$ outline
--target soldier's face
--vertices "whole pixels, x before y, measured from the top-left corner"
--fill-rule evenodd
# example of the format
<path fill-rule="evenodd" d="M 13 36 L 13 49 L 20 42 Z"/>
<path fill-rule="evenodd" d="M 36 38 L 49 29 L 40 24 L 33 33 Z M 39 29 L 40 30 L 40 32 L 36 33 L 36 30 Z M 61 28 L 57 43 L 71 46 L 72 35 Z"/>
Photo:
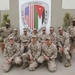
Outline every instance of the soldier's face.
<path fill-rule="evenodd" d="M 9 28 L 9 25 L 6 24 L 5 26 L 7 27 L 5 28 Z"/>
<path fill-rule="evenodd" d="M 14 39 L 10 39 L 9 42 L 10 40 L 10 44 L 14 44 Z"/>
<path fill-rule="evenodd" d="M 63 34 L 63 30 L 59 30 L 59 34 L 62 35 Z"/>
<path fill-rule="evenodd" d="M 36 38 L 34 37 L 32 37 L 32 42 L 35 43 L 36 42 Z"/>
<path fill-rule="evenodd" d="M 52 29 L 50 29 L 50 33 L 53 33 L 55 31 Z"/>
<path fill-rule="evenodd" d="M 51 44 L 51 40 L 46 39 L 48 40 L 46 40 L 47 45 L 50 45 Z"/>
<path fill-rule="evenodd" d="M 46 30 L 42 30 L 43 34 L 47 33 L 46 32 Z"/>
<path fill-rule="evenodd" d="M 18 31 L 16 30 L 15 29 L 14 34 L 18 34 Z"/>
<path fill-rule="evenodd" d="M 27 33 L 27 31 L 24 31 L 25 36 Z"/>
<path fill-rule="evenodd" d="M 35 34 L 38 32 L 35 30 L 32 32 Z"/>

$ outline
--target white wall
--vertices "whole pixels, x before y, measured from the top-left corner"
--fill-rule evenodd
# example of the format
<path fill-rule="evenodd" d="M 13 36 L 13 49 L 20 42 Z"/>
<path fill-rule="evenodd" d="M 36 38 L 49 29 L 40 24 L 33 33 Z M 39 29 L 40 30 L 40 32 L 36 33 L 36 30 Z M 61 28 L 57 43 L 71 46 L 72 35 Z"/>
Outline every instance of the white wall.
<path fill-rule="evenodd" d="M 9 0 L 0 0 L 0 10 L 9 10 Z"/>
<path fill-rule="evenodd" d="M 62 0 L 62 8 L 65 9 L 75 9 L 75 0 Z"/>

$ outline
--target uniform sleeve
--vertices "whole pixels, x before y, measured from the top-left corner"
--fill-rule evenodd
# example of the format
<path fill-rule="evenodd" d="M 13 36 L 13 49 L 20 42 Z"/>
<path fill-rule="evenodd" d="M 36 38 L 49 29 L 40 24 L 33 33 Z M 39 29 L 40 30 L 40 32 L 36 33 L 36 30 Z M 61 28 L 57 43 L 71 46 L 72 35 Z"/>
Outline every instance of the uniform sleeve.
<path fill-rule="evenodd" d="M 5 44 L 9 42 L 9 38 L 13 35 L 11 33 L 9 36 L 4 39 L 4 42 Z"/>
<path fill-rule="evenodd" d="M 58 47 L 62 47 L 61 43 L 59 42 L 61 42 L 58 36 L 57 39 L 57 45 Z"/>
<path fill-rule="evenodd" d="M 17 42 L 20 43 L 21 42 L 20 38 L 20 34 L 17 38 Z"/>
<path fill-rule="evenodd" d="M 46 55 L 44 51 L 45 47 L 45 45 L 42 45 L 41 49 L 42 55 L 43 56 L 45 56 Z"/>
<path fill-rule="evenodd" d="M 19 56 L 21 52 L 20 49 L 20 43 L 19 45 L 17 42 L 16 46 L 15 50 L 16 48 L 16 52 L 13 56 L 12 55 L 13 59 L 17 56 Z"/>
<path fill-rule="evenodd" d="M 31 36 L 29 34 L 28 38 L 28 42 L 29 44 L 31 40 Z"/>
<path fill-rule="evenodd" d="M 54 44 L 56 44 L 57 40 L 57 36 L 58 35 L 54 34 Z"/>
<path fill-rule="evenodd" d="M 57 56 L 57 50 L 56 45 L 53 49 L 54 52 L 52 54 L 50 58 L 51 59 L 55 59 Z"/>
<path fill-rule="evenodd" d="M 65 36 L 64 48 L 69 47 L 70 46 L 70 42 L 69 35 L 67 32 Z"/>
<path fill-rule="evenodd" d="M 24 50 L 24 46 L 22 42 L 21 44 L 21 54 L 23 54 Z"/>
<path fill-rule="evenodd" d="M 39 44 L 37 49 L 37 53 L 34 58 L 35 61 L 40 55 L 41 53 L 41 44 Z"/>
<path fill-rule="evenodd" d="M 42 37 L 41 39 L 42 34 L 38 35 L 38 40 L 41 44 L 42 40 Z"/>
<path fill-rule="evenodd" d="M 30 50 L 31 42 L 28 46 L 28 54 L 31 54 L 31 48 Z"/>
<path fill-rule="evenodd" d="M 8 41 L 8 37 L 4 39 L 4 42 L 5 44 L 8 43 L 9 39 Z"/>
<path fill-rule="evenodd" d="M 57 40 L 56 32 L 55 34 L 54 32 L 53 39 L 53 43 L 56 44 Z"/>
<path fill-rule="evenodd" d="M 7 45 L 5 45 L 4 52 L 3 53 L 5 58 L 8 59 L 9 58 L 7 49 Z"/>
<path fill-rule="evenodd" d="M 20 37 L 21 42 L 24 42 L 23 36 Z"/>

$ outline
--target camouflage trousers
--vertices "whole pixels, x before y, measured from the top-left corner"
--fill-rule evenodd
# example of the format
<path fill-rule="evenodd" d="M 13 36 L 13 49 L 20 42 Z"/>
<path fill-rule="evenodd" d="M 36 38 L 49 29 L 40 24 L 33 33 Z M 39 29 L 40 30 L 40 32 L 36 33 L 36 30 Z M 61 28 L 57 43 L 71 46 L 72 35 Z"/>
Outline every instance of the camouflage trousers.
<path fill-rule="evenodd" d="M 21 53 L 26 53 L 28 51 L 28 47 L 24 45 L 26 44 L 22 43 L 21 44 Z"/>
<path fill-rule="evenodd" d="M 58 50 L 60 51 L 58 51 L 61 56 L 63 56 L 63 53 L 68 61 L 69 60 L 71 59 L 71 58 L 69 53 L 70 49 L 69 47 L 66 47 L 62 53 L 60 49 Z"/>
<path fill-rule="evenodd" d="M 30 57 L 28 53 L 23 53 L 22 56 L 23 61 L 26 65 L 27 62 L 29 65 L 29 70 L 31 71 L 35 70 L 35 69 L 38 65 L 37 61 L 35 61 L 37 60 L 33 61 L 32 65 L 30 62 Z"/>
<path fill-rule="evenodd" d="M 71 39 L 70 37 L 70 43 L 71 47 L 74 47 L 75 49 L 75 38 Z"/>
<path fill-rule="evenodd" d="M 22 62 L 21 57 L 15 57 L 13 61 L 11 63 L 7 60 L 4 62 L 3 69 L 4 72 L 8 72 L 11 68 L 12 64 L 21 65 Z"/>
<path fill-rule="evenodd" d="M 54 72 L 56 71 L 56 66 L 55 59 L 50 59 L 52 60 L 47 61 L 48 69 L 49 71 Z M 44 56 L 40 56 L 37 60 L 37 62 L 43 64 L 41 63 L 45 63 L 43 62 L 47 60 L 44 59 Z"/>

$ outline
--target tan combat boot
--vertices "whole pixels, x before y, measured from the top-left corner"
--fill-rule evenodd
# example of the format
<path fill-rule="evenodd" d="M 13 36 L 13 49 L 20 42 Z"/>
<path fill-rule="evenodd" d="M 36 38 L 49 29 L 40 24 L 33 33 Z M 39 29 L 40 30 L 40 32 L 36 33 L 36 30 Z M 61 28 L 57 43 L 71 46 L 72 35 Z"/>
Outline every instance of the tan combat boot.
<path fill-rule="evenodd" d="M 67 60 L 67 64 L 66 62 L 65 67 L 70 67 L 71 65 L 71 60 Z"/>
<path fill-rule="evenodd" d="M 26 62 L 23 62 L 22 67 L 22 69 L 24 69 L 28 67 L 30 65 Z"/>

